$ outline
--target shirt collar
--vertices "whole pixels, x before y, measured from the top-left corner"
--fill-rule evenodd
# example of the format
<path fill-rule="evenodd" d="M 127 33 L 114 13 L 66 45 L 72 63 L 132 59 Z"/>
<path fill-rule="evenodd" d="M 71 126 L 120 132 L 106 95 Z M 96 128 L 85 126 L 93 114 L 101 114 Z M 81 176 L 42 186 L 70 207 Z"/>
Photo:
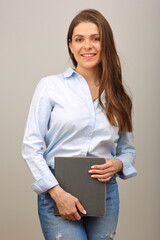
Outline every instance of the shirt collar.
<path fill-rule="evenodd" d="M 76 74 L 76 70 L 75 72 L 71 67 L 67 69 L 63 74 L 65 78 L 69 78 L 70 77 L 74 74 Z M 105 94 L 105 90 L 104 90 L 101 95 L 101 100 L 103 103 L 104 105 L 106 103 Z"/>
<path fill-rule="evenodd" d="M 75 72 L 71 67 L 67 69 L 63 74 L 65 78 L 68 78 L 72 76 Z"/>

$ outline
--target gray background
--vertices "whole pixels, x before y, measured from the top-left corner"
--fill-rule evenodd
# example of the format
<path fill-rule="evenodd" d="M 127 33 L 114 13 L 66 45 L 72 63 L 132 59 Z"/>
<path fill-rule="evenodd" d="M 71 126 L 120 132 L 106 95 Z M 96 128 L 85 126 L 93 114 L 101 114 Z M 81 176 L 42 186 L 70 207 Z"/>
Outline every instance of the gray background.
<path fill-rule="evenodd" d="M 125 181 L 118 179 L 121 199 L 121 206 L 119 222 L 117 232 L 117 239 L 122 240 L 145 240 L 160 240 L 160 232 L 159 227 L 160 219 L 159 154 L 159 109 L 160 69 L 159 65 L 160 53 L 160 33 L 159 20 L 160 4 L 159 0 L 101 0 L 97 1 L 83 0 L 79 1 L 71 0 L 66 1 L 42 0 L 0 0 L 0 85 L 1 89 L 0 100 L 1 156 L 1 166 L 0 183 L 1 187 L 0 208 L 0 239 L 7 240 L 11 239 L 36 240 L 43 240 L 37 215 L 36 202 L 36 194 L 29 188 L 33 180 L 27 167 L 21 156 L 21 145 L 24 128 L 32 95 L 36 85 L 41 78 L 47 75 L 59 73 L 65 70 L 70 64 L 66 46 L 66 35 L 70 21 L 78 11 L 87 8 L 97 8 L 108 20 L 113 30 L 119 55 L 122 63 L 124 79 L 133 94 L 134 113 L 135 142 L 137 149 L 137 156 L 136 167 L 138 171 L 138 177 Z"/>

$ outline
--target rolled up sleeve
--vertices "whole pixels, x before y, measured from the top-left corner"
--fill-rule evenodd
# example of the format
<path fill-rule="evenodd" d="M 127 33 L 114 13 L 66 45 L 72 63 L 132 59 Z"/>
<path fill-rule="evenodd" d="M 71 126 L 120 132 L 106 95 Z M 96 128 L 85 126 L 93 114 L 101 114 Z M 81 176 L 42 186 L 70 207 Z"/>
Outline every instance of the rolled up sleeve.
<path fill-rule="evenodd" d="M 49 176 L 46 176 L 34 182 L 31 187 L 32 187 L 32 190 L 39 194 L 44 193 L 42 192 L 46 192 L 53 187 L 59 184 L 58 183 L 58 182 L 53 175 Z"/>
<path fill-rule="evenodd" d="M 42 79 L 38 85 L 35 91 L 32 101 L 25 130 L 22 147 L 22 155 L 30 169 L 35 181 L 32 185 L 32 188 L 37 194 L 45 192 L 51 188 L 58 184 L 56 179 L 50 169 L 44 157 L 44 150 L 45 148 L 44 139 L 51 111 L 53 107 L 53 103 L 50 100 L 48 93 L 47 82 Z"/>
<path fill-rule="evenodd" d="M 118 159 L 122 161 L 123 165 L 122 171 L 118 174 L 120 178 L 125 179 L 127 179 L 137 175 L 137 171 L 134 166 L 135 162 L 136 152 L 133 141 L 133 133 L 131 132 L 124 132 L 119 134 L 119 139 L 117 145 L 116 151 L 116 155 L 115 159 Z"/>

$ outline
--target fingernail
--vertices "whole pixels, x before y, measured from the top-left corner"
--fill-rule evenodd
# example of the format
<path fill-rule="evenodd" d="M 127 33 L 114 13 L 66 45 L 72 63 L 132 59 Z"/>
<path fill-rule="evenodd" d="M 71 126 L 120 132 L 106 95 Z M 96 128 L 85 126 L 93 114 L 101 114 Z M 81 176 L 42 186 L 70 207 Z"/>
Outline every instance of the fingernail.
<path fill-rule="evenodd" d="M 91 166 L 92 170 L 94 167 L 95 166 Z"/>
<path fill-rule="evenodd" d="M 87 171 L 90 173 L 93 171 L 91 170 Z"/>
<path fill-rule="evenodd" d="M 88 213 L 84 210 L 83 213 L 86 214 Z"/>

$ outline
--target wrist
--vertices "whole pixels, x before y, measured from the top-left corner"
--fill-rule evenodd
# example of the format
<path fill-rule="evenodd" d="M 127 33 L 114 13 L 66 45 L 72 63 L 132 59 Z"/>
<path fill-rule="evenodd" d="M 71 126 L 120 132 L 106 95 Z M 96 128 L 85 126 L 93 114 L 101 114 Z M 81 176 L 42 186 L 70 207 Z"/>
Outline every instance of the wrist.
<path fill-rule="evenodd" d="M 52 188 L 48 190 L 48 192 L 54 200 L 58 199 L 59 197 L 64 191 L 59 185 L 57 185 Z"/>
<path fill-rule="evenodd" d="M 121 172 L 123 167 L 123 164 L 121 160 L 117 159 L 116 162 L 117 160 L 118 165 L 117 169 L 118 167 L 117 172 Z"/>

